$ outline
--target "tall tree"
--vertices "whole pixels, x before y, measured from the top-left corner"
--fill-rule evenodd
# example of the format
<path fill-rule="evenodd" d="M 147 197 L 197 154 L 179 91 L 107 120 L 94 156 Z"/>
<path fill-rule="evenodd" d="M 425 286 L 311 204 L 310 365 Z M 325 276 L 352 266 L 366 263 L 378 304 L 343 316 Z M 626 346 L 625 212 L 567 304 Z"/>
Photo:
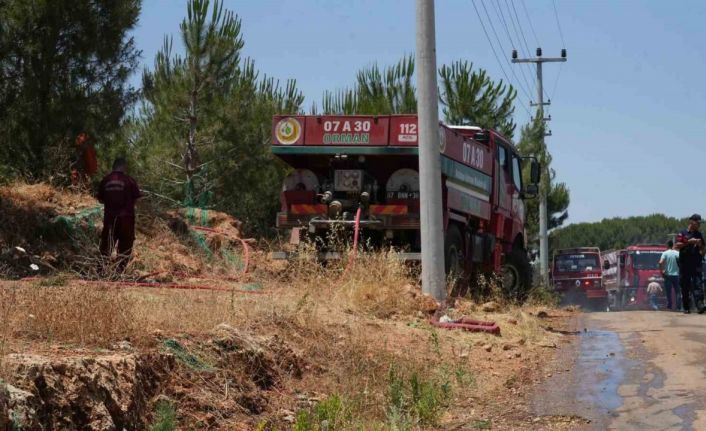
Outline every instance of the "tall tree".
<path fill-rule="evenodd" d="M 213 131 L 208 128 L 209 118 L 216 116 L 224 104 L 225 98 L 238 83 L 239 75 L 240 52 L 244 44 L 241 35 L 241 20 L 231 11 L 224 11 L 222 3 L 217 1 L 209 12 L 209 0 L 190 0 L 187 5 L 187 16 L 180 25 L 181 38 L 185 52 L 183 57 L 172 52 L 172 38 L 166 37 L 162 50 L 156 55 L 154 71 L 145 71 L 143 78 L 144 94 L 154 110 L 155 116 L 166 115 L 173 118 L 173 138 L 180 143 L 180 162 L 173 165 L 183 172 L 187 198 L 192 201 L 198 201 L 210 186 L 205 162 L 201 160 L 201 153 L 209 150 L 214 144 Z"/>
<path fill-rule="evenodd" d="M 141 117 L 134 120 L 133 133 L 128 138 L 144 174 L 143 180 L 150 189 L 177 201 L 229 211 L 246 222 L 248 228 L 264 228 L 272 223 L 278 204 L 277 196 L 286 168 L 269 153 L 272 116 L 276 113 L 297 113 L 304 99 L 293 80 L 282 86 L 273 78 L 260 76 L 251 60 L 241 58 L 243 43 L 240 18 L 217 1 L 212 4 L 207 0 L 189 0 L 187 14 L 180 27 L 184 56 L 173 54 L 171 38 L 166 38 L 163 49 L 156 56 L 154 70 L 145 72 L 143 76 L 145 98 Z"/>
<path fill-rule="evenodd" d="M 41 178 L 67 166 L 63 165 L 73 151 L 71 144 L 78 131 L 85 130 L 98 138 L 98 145 L 104 147 L 118 131 L 127 108 L 135 99 L 136 91 L 128 85 L 128 78 L 137 66 L 139 52 L 129 34 L 137 22 L 140 10 L 140 0 L 5 0 L 0 3 L 0 128 L 0 163 L 11 165 L 16 173 Z"/>
<path fill-rule="evenodd" d="M 545 127 L 543 119 L 537 116 L 532 122 L 522 127 L 520 140 L 518 144 L 518 150 L 524 156 L 536 157 L 541 166 L 544 174 L 541 179 L 540 192 L 547 192 L 547 226 L 549 230 L 556 228 L 562 225 L 568 217 L 568 208 L 570 201 L 569 190 L 565 183 L 555 181 L 556 173 L 551 167 L 552 157 L 543 142 Z M 527 233 L 529 242 L 538 247 L 539 215 L 539 198 L 526 200 Z M 529 181 L 529 169 L 527 168 L 524 173 L 525 182 Z"/>
<path fill-rule="evenodd" d="M 461 60 L 453 62 L 450 66 L 444 65 L 439 69 L 441 91 L 440 98 L 446 122 L 450 124 L 463 125 L 471 125 L 486 128 L 493 128 L 509 138 L 513 136 L 516 126 L 512 118 L 514 111 L 513 105 L 517 92 L 513 87 L 504 84 L 502 80 L 494 82 L 483 69 L 473 71 L 473 64 Z"/>

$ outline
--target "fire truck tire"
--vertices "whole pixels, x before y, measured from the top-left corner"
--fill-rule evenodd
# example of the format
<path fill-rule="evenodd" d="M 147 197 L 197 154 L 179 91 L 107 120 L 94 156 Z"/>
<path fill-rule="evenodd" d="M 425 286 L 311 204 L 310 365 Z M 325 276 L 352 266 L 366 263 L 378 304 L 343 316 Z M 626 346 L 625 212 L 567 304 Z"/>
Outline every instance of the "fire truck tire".
<path fill-rule="evenodd" d="M 508 299 L 519 302 L 524 302 L 527 298 L 528 293 L 531 285 L 531 267 L 527 255 L 523 250 L 515 248 L 509 253 L 504 256 L 501 273 L 504 293 Z"/>
<path fill-rule="evenodd" d="M 460 229 L 454 224 L 450 224 L 446 232 L 444 244 L 445 266 L 446 275 L 453 274 L 457 277 L 463 277 L 463 263 L 464 259 L 463 250 L 463 239 Z"/>

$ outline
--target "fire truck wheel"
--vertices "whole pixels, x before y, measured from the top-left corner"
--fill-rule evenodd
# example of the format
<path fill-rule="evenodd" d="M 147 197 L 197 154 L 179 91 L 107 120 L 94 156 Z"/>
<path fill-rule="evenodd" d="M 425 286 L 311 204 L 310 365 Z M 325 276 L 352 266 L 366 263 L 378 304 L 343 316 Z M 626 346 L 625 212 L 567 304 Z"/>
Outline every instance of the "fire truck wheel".
<path fill-rule="evenodd" d="M 444 243 L 445 253 L 445 270 L 447 275 L 452 274 L 456 277 L 462 277 L 463 267 L 463 242 L 460 229 L 454 224 L 450 224 L 447 230 Z"/>
<path fill-rule="evenodd" d="M 513 251 L 505 255 L 501 270 L 503 290 L 508 299 L 519 302 L 523 302 L 526 298 L 529 290 L 531 275 L 531 269 L 527 255 L 521 250 L 517 249 L 513 249 Z"/>

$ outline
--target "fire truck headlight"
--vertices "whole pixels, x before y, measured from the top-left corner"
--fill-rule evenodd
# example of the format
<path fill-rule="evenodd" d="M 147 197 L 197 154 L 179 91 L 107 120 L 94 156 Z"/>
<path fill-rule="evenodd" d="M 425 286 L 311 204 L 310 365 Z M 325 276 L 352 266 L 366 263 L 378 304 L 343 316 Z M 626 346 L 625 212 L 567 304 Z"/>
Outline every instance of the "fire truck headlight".
<path fill-rule="evenodd" d="M 630 302 L 635 302 L 635 298 L 633 297 L 631 297 L 630 300 Z"/>

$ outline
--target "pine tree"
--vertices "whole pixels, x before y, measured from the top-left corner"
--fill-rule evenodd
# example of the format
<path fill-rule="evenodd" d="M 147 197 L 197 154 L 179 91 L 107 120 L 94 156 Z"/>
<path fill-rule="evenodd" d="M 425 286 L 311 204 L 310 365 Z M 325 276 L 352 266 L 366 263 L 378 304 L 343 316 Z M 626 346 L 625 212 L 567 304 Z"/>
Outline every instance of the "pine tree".
<path fill-rule="evenodd" d="M 187 15 L 180 28 L 185 55 L 173 54 L 171 38 L 165 38 L 164 48 L 156 55 L 154 70 L 145 72 L 143 78 L 145 98 L 142 115 L 134 120 L 132 135 L 126 139 L 133 142 L 133 154 L 146 176 L 143 180 L 147 187 L 176 201 L 228 211 L 245 222 L 248 228 L 262 231 L 273 224 L 278 202 L 277 195 L 287 168 L 272 156 L 269 148 L 272 118 L 275 113 L 297 113 L 304 99 L 293 80 L 283 86 L 271 77 L 260 77 L 252 60 L 240 58 L 244 44 L 240 18 L 217 1 L 212 6 L 208 0 L 190 0 L 187 6 Z"/>
<path fill-rule="evenodd" d="M 144 92 L 153 116 L 173 125 L 172 138 L 179 143 L 180 160 L 172 165 L 183 173 L 187 200 L 191 204 L 202 200 L 210 187 L 207 168 L 208 162 L 202 160 L 202 154 L 212 148 L 214 137 L 208 126 L 211 118 L 225 105 L 225 98 L 238 83 L 239 74 L 240 52 L 244 44 L 241 35 L 241 20 L 230 11 L 224 11 L 223 4 L 216 1 L 209 14 L 209 0 L 190 0 L 187 5 L 187 16 L 180 25 L 181 37 L 185 52 L 184 56 L 174 54 L 172 50 L 173 40 L 165 36 L 164 46 L 155 58 L 155 71 L 145 71 L 143 78 Z"/>
<path fill-rule="evenodd" d="M 129 34 L 138 21 L 141 0 L 110 1 L 106 0 L 5 0 L 0 3 L 0 139 L 4 143 L 0 148 L 0 163 L 10 167 L 14 173 L 37 178 L 46 177 L 68 168 L 68 160 L 74 150 L 73 141 L 78 131 L 86 131 L 95 137 L 100 150 L 106 149 L 119 129 L 126 110 L 138 95 L 128 84 L 128 78 L 138 65 L 139 52 Z"/>
<path fill-rule="evenodd" d="M 512 119 L 513 107 L 516 91 L 502 82 L 494 82 L 483 69 L 474 70 L 471 63 L 459 60 L 448 66 L 443 66 L 439 69 L 440 99 L 446 122 L 450 124 L 469 125 L 495 129 L 511 139 L 515 129 L 515 124 Z M 404 57 L 393 66 L 382 68 L 376 64 L 358 71 L 354 85 L 350 88 L 335 92 L 325 91 L 322 103 L 323 114 L 397 114 L 416 113 L 417 107 L 416 90 L 413 83 L 414 75 L 414 57 L 409 55 Z M 312 114 L 319 111 L 315 105 L 311 109 Z"/>
<path fill-rule="evenodd" d="M 549 230 L 556 228 L 562 225 L 568 217 L 568 208 L 570 201 L 569 190 L 565 183 L 555 181 L 556 173 L 551 167 L 552 157 L 543 143 L 545 128 L 542 118 L 536 116 L 531 123 L 522 128 L 518 149 L 521 155 L 535 157 L 543 168 L 544 174 L 541 179 L 540 192 L 547 193 L 547 226 Z M 539 198 L 526 200 L 527 235 L 531 244 L 538 245 L 539 217 Z M 526 183 L 529 179 L 529 168 L 522 173 Z"/>
<path fill-rule="evenodd" d="M 396 114 L 415 113 L 417 108 L 415 89 L 413 84 L 414 68 L 414 57 L 409 55 L 402 58 L 396 65 L 381 70 L 377 64 L 358 71 L 353 88 L 335 92 L 325 91 L 322 106 L 324 114 Z"/>
<path fill-rule="evenodd" d="M 514 111 L 513 105 L 517 92 L 510 86 L 505 85 L 502 80 L 496 83 L 490 78 L 485 70 L 474 71 L 472 63 L 458 60 L 450 66 L 443 65 L 439 71 L 441 85 L 440 98 L 446 123 L 460 125 L 470 125 L 497 130 L 508 138 L 512 138 L 516 126 L 512 118 Z"/>

